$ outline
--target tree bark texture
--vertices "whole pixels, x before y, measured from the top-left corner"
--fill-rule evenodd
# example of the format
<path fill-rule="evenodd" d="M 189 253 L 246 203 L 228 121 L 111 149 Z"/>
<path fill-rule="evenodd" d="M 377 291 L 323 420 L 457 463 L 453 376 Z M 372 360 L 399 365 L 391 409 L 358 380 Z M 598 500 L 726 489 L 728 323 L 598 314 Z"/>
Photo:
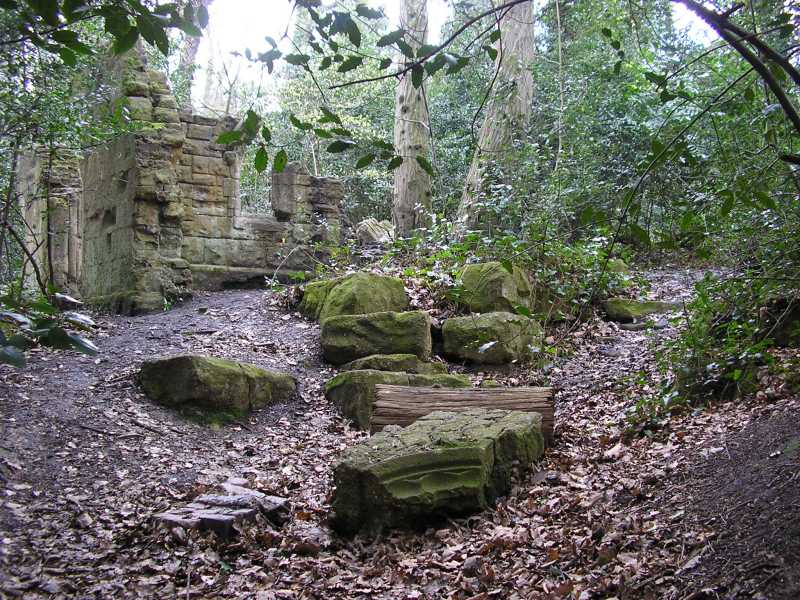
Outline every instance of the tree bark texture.
<path fill-rule="evenodd" d="M 531 2 L 524 2 L 513 7 L 500 17 L 501 38 L 496 42 L 497 55 L 495 67 L 496 77 L 492 91 L 486 107 L 484 120 L 478 136 L 477 144 L 465 184 L 458 212 L 458 229 L 462 231 L 478 229 L 486 231 L 492 226 L 493 213 L 486 204 L 487 184 L 491 175 L 490 171 L 496 166 L 503 172 L 513 171 L 513 165 L 505 164 L 506 155 L 516 135 L 523 134 L 528 124 L 532 108 L 534 85 L 532 66 L 534 58 L 534 38 L 533 7 Z"/>
<path fill-rule="evenodd" d="M 409 70 L 397 83 L 396 94 L 394 140 L 395 149 L 404 161 L 394 172 L 394 184 L 392 214 L 397 236 L 406 236 L 429 224 L 431 205 L 431 180 L 429 174 L 418 164 L 417 155 L 429 160 L 430 146 L 429 118 L 423 83 L 419 88 L 413 88 L 412 75 Z M 426 42 L 428 25 L 427 0 L 403 0 L 401 10 L 401 26 L 406 32 L 406 40 L 415 51 Z M 406 62 L 413 60 L 406 58 Z"/>
<path fill-rule="evenodd" d="M 473 389 L 425 388 L 404 386 L 384 385 L 376 385 L 371 424 L 371 432 L 379 431 L 389 424 L 406 426 L 423 416 L 437 410 L 450 411 L 458 411 L 474 408 L 487 408 L 533 412 L 539 412 L 542 416 L 542 434 L 547 442 L 552 441 L 554 422 L 554 408 L 553 389 L 546 387 L 533 387 Z"/>

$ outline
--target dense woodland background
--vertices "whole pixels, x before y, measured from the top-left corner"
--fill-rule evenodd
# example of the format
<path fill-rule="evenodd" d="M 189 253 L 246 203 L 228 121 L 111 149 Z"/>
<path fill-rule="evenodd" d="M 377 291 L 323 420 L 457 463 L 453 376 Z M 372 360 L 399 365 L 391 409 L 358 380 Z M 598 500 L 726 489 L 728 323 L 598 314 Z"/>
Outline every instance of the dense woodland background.
<path fill-rule="evenodd" d="M 240 49 L 257 67 L 269 71 L 268 86 L 240 81 L 225 72 L 208 73 L 204 99 L 215 97 L 215 108 L 241 119 L 237 131 L 223 142 L 247 148 L 242 184 L 244 206 L 255 212 L 269 211 L 269 169 L 281 169 L 287 160 L 302 160 L 312 173 L 342 177 L 347 185 L 345 212 L 352 226 L 367 217 L 402 219 L 402 210 L 419 212 L 412 227 L 398 227 L 398 238 L 385 257 L 443 291 L 464 262 L 488 257 L 523 264 L 569 306 L 588 306 L 625 285 L 607 268 L 609 259 L 698 262 L 722 269 L 726 277 L 703 280 L 680 336 L 664 354 L 664 391 L 652 408 L 656 414 L 673 402 L 742 392 L 755 365 L 768 361 L 776 323 L 763 315 L 789 314 L 797 295 L 800 258 L 797 89 L 798 3 L 767 0 L 715 4 L 680 2 L 723 37 L 704 42 L 676 29 L 672 1 L 454 2 L 439 45 L 427 45 L 408 23 L 398 31 L 377 8 L 349 0 L 328 5 L 313 1 L 297 1 L 284 40 L 266 39 L 264 48 Z M 193 63 L 212 0 L 156 5 L 106 0 L 2 0 L 0 18 L 0 190 L 0 264 L 6 309 L 45 313 L 50 326 L 63 326 L 50 305 L 57 291 L 41 280 L 38 299 L 22 289 L 22 274 L 35 269 L 19 243 L 26 233 L 14 190 L 16 155 L 32 146 L 84 149 L 133 128 L 123 106 L 113 104 L 102 74 L 111 54 L 139 50 L 168 74 L 181 104 L 192 104 L 192 81 L 205 66 Z M 397 85 L 405 85 L 424 105 L 423 144 L 412 154 L 397 145 L 394 108 Z M 422 181 L 427 201 L 399 208 L 396 178 L 401 171 L 412 182 Z M 4 343 L 4 361 L 22 363 L 20 347 L 37 340 L 31 331 Z M 344 268 L 353 261 L 351 244 L 334 250 L 331 268 Z M 520 9 L 529 21 L 515 33 L 504 28 Z M 425 3 L 405 0 L 406 20 L 419 17 Z M 502 129 L 498 149 L 481 154 L 482 143 Z M 470 170 L 474 160 L 481 171 L 477 180 Z M 514 59 L 522 69 L 509 74 Z"/>

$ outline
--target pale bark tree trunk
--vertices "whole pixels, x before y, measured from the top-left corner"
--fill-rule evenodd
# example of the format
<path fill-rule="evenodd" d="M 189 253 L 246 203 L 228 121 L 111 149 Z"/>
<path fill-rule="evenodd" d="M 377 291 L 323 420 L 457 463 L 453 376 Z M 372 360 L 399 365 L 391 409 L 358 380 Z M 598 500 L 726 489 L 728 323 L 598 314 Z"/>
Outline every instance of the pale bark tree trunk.
<path fill-rule="evenodd" d="M 396 89 L 394 143 L 396 151 L 405 161 L 394 171 L 394 184 L 392 214 L 397 236 L 407 236 L 417 229 L 427 226 L 430 221 L 431 199 L 431 180 L 429 174 L 418 164 L 417 155 L 430 161 L 430 141 L 429 118 L 423 85 L 418 88 L 413 87 L 411 71 L 399 80 Z M 415 51 L 426 42 L 428 25 L 427 0 L 403 0 L 401 10 L 401 26 L 407 33 L 406 40 Z"/>
<path fill-rule="evenodd" d="M 183 109 L 191 109 L 191 102 L 192 90 L 194 79 L 194 73 L 197 68 L 196 61 L 196 57 L 203 37 L 195 37 L 187 35 L 180 50 L 179 62 L 177 70 L 185 80 L 185 95 L 181 103 Z M 209 8 L 214 0 L 190 0 L 196 9 L 202 6 Z"/>
<path fill-rule="evenodd" d="M 494 222 L 494 214 L 485 203 L 487 177 L 494 166 L 507 173 L 512 171 L 514 167 L 504 162 L 506 152 L 512 145 L 515 135 L 523 134 L 528 124 L 532 107 L 534 80 L 531 68 L 534 57 L 534 38 L 533 7 L 531 2 L 524 2 L 513 7 L 503 16 L 500 24 L 501 36 L 495 45 L 498 52 L 496 60 L 497 75 L 492 93 L 486 107 L 484 120 L 478 136 L 477 145 L 466 181 L 458 213 L 458 227 L 462 232 L 471 229 L 489 230 Z"/>

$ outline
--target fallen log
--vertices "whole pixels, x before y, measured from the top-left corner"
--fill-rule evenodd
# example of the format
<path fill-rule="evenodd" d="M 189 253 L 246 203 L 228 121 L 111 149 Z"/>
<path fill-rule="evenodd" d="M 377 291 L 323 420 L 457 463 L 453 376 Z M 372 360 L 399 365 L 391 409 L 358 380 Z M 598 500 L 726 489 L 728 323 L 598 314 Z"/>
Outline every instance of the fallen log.
<path fill-rule="evenodd" d="M 378 384 L 375 388 L 375 396 L 370 427 L 373 433 L 382 429 L 387 425 L 407 426 L 423 416 L 435 411 L 458 411 L 474 408 L 487 408 L 513 410 L 528 412 L 539 412 L 542 416 L 542 433 L 548 443 L 552 441 L 554 422 L 554 412 L 553 389 L 548 387 L 504 387 L 484 389 L 458 389 L 402 386 Z"/>

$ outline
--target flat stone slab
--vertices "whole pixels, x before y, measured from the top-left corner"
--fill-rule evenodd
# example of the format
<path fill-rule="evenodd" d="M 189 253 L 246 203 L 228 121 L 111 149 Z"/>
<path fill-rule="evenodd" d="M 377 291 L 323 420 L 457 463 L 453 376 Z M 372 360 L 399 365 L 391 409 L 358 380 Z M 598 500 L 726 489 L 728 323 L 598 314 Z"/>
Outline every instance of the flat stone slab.
<path fill-rule="evenodd" d="M 170 528 L 178 526 L 188 529 L 213 531 L 222 538 L 230 538 L 234 533 L 236 524 L 254 520 L 259 512 L 278 527 L 288 520 L 290 508 L 288 499 L 267 495 L 259 491 L 226 482 L 222 486 L 221 494 L 206 494 L 199 496 L 192 502 L 187 505 L 154 515 L 156 521 Z"/>
<path fill-rule="evenodd" d="M 473 409 L 460 412 L 433 412 L 405 428 L 390 426 L 362 443 L 348 449 L 334 470 L 335 488 L 332 504 L 333 512 L 332 525 L 339 533 L 350 534 L 361 532 L 375 533 L 385 528 L 418 528 L 447 516 L 459 516 L 486 510 L 499 496 L 509 492 L 513 467 L 526 468 L 541 456 L 544 448 L 540 414 L 488 409 Z"/>
<path fill-rule="evenodd" d="M 607 299 L 603 304 L 603 308 L 609 319 L 622 323 L 630 323 L 652 314 L 668 313 L 680 309 L 681 305 L 674 303 L 659 301 L 643 301 L 619 297 Z"/>

